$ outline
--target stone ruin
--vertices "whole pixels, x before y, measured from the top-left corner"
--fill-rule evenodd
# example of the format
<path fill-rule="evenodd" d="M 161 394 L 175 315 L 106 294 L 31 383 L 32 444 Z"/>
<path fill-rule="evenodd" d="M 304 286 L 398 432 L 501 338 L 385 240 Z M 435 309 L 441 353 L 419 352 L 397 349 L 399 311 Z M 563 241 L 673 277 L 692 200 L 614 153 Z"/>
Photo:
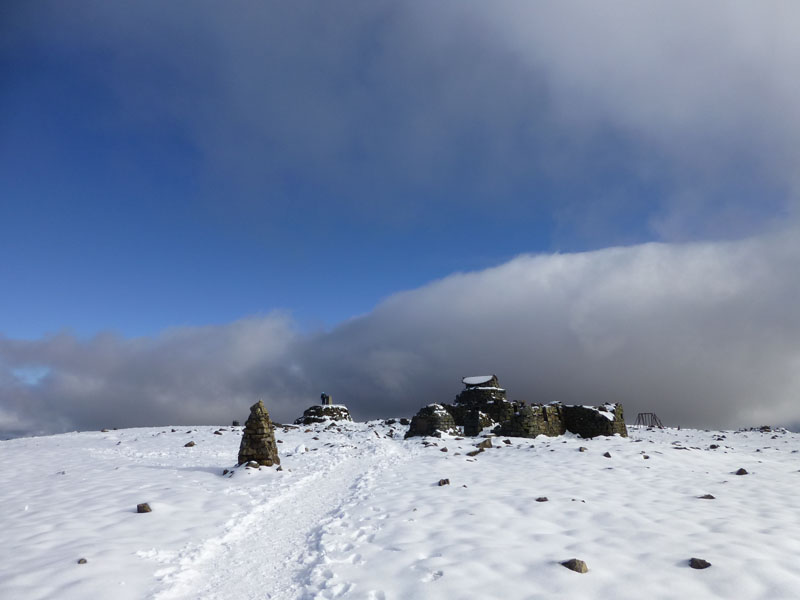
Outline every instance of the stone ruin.
<path fill-rule="evenodd" d="M 274 428 L 267 411 L 262 401 L 259 401 L 250 408 L 250 415 L 244 426 L 238 457 L 238 465 L 253 461 L 263 466 L 271 466 L 280 464 L 274 433 Z"/>
<path fill-rule="evenodd" d="M 405 434 L 405 438 L 417 436 L 426 436 L 441 437 L 442 433 L 453 435 L 458 435 L 458 430 L 453 416 L 450 411 L 440 404 L 432 404 L 423 408 L 412 418 L 408 432 Z"/>
<path fill-rule="evenodd" d="M 462 378 L 465 388 L 455 399 L 454 404 L 438 404 L 425 407 L 414 418 L 406 437 L 433 435 L 441 436 L 441 432 L 458 431 L 456 427 L 463 427 L 464 436 L 475 436 L 488 427 L 492 427 L 495 434 L 506 436 L 532 438 L 538 435 L 555 436 L 561 435 L 568 431 L 586 438 L 602 435 L 609 436 L 617 434 L 628 437 L 621 404 L 605 404 L 597 407 L 564 405 L 558 402 L 529 405 L 525 402 L 509 401 L 506 397 L 506 390 L 501 388 L 496 375 Z"/>
<path fill-rule="evenodd" d="M 295 425 L 307 425 L 329 421 L 353 421 L 349 411 L 345 405 L 332 404 L 331 396 L 324 393 L 321 396 L 321 405 L 314 405 L 305 410 L 302 416 L 294 421 Z"/>

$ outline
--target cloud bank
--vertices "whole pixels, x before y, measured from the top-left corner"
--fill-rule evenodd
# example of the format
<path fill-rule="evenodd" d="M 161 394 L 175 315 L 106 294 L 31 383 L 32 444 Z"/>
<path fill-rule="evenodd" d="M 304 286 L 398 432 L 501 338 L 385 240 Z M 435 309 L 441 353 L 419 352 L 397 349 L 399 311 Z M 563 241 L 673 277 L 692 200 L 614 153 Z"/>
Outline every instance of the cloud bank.
<path fill-rule="evenodd" d="M 355 219 L 419 222 L 442 207 L 484 214 L 507 210 L 530 217 L 534 205 L 553 218 L 564 237 L 603 238 L 627 235 L 633 222 L 647 232 L 632 238 L 681 241 L 749 235 L 773 227 L 773 219 L 796 213 L 800 151 L 800 39 L 794 30 L 800 16 L 798 3 L 706 2 L 567 1 L 554 3 L 445 1 L 434 4 L 356 1 L 345 4 L 164 2 L 82 2 L 80 11 L 61 2 L 14 5 L 7 37 L 11 48 L 33 44 L 70 62 L 92 65 L 81 76 L 115 100 L 103 109 L 102 122 L 118 120 L 137 132 L 168 129 L 202 158 L 210 202 L 226 215 L 240 211 L 281 219 L 298 204 L 316 199 L 313 214 L 323 221 L 343 211 Z"/>
<path fill-rule="evenodd" d="M 294 419 L 324 391 L 349 406 L 357 419 L 409 415 L 428 402 L 452 400 L 464 375 L 497 373 L 512 399 L 540 402 L 559 400 L 570 403 L 624 402 L 629 419 L 641 411 L 655 411 L 667 424 L 704 427 L 800 423 L 800 315 L 795 308 L 800 286 L 796 273 L 800 246 L 793 232 L 732 242 L 673 244 L 656 243 L 574 254 L 526 255 L 484 271 L 455 274 L 414 290 L 393 294 L 371 312 L 325 332 L 299 333 L 284 313 L 249 318 L 225 325 L 168 330 L 155 337 L 126 339 L 107 333 L 83 341 L 65 333 L 33 341 L 0 338 L 0 429 L 5 435 L 118 426 L 185 424 L 223 424 L 246 417 L 248 405 L 262 397 L 278 422 Z M 22 374 L 30 368 L 46 369 L 36 382 Z"/>

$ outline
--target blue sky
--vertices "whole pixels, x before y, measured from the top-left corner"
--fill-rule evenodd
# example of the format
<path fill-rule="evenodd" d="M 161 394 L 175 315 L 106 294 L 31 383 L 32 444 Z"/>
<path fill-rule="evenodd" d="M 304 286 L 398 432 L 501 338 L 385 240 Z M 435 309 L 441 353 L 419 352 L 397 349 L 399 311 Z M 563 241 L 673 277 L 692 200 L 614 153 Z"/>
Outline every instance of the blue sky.
<path fill-rule="evenodd" d="M 586 255 L 619 246 L 745 243 L 795 230 L 799 128 L 796 74 L 800 53 L 790 25 L 797 9 L 786 3 L 758 10 L 747 3 L 557 3 L 413 3 L 353 2 L 335 5 L 267 3 L 223 7 L 215 2 L 39 3 L 5 2 L 0 35 L 0 336 L 10 343 L 40 344 L 64 334 L 80 345 L 106 335 L 156 344 L 173 330 L 221 326 L 249 319 L 287 319 L 294 336 L 338 336 L 406 290 L 424 289 L 459 273 L 490 273 L 520 255 Z M 70 370 L 31 350 L 24 359 L 8 350 L 4 359 L 8 369 Z M 299 397 L 325 377 L 309 376 L 302 385 L 287 385 Z M 231 391 L 241 405 L 258 391 Z"/>

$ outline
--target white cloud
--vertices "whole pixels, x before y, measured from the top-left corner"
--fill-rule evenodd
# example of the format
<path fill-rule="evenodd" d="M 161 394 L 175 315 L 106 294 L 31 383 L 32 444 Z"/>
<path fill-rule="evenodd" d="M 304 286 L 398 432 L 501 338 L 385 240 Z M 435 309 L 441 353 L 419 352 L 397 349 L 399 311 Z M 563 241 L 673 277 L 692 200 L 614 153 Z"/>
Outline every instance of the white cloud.
<path fill-rule="evenodd" d="M 640 411 L 656 411 L 667 424 L 721 427 L 800 422 L 796 399 L 800 384 L 800 319 L 795 308 L 800 289 L 796 275 L 800 246 L 793 232 L 739 241 L 681 245 L 651 244 L 576 254 L 522 256 L 497 267 L 477 272 L 456 274 L 414 290 L 394 294 L 369 313 L 321 334 L 299 335 L 285 315 L 248 318 L 227 325 L 169 330 L 153 338 L 124 339 L 104 334 L 83 342 L 65 334 L 36 341 L 0 340 L 0 364 L 7 365 L 0 392 L 5 423 L 10 413 L 29 430 L 153 424 L 222 423 L 246 417 L 247 405 L 263 397 L 277 421 L 294 419 L 324 391 L 350 406 L 357 418 L 410 415 L 429 401 L 452 401 L 465 374 L 496 372 L 513 399 L 591 403 L 623 401 L 630 420 Z M 23 386 L 7 372 L 30 365 L 46 366 L 51 371 L 35 386 Z"/>

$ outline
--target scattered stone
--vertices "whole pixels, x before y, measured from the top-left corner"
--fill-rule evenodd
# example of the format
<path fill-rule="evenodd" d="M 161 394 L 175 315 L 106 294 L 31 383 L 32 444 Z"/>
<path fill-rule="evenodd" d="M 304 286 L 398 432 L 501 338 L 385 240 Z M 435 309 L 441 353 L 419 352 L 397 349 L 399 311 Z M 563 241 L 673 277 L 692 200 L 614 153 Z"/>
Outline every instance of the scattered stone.
<path fill-rule="evenodd" d="M 540 497 L 535 498 L 536 502 L 547 502 L 548 500 L 548 498 L 544 496 Z"/>
<path fill-rule="evenodd" d="M 283 471 L 283 467 L 281 466 L 277 466 L 279 467 L 275 470 L 279 471 Z"/>
<path fill-rule="evenodd" d="M 194 441 L 190 441 L 183 446 L 185 447 L 193 447 L 196 445 Z"/>
<path fill-rule="evenodd" d="M 715 444 L 712 444 L 708 447 L 713 450 L 720 448 L 719 447 L 719 445 Z"/>
<path fill-rule="evenodd" d="M 399 424 L 406 426 L 410 425 L 410 420 L 406 418 L 401 418 L 399 422 L 401 423 Z"/>
<path fill-rule="evenodd" d="M 579 453 L 580 452 L 587 452 L 589 448 L 583 447 L 582 446 L 578 448 Z"/>
<path fill-rule="evenodd" d="M 254 461 L 248 461 L 245 466 L 247 467 L 245 468 L 259 468 L 260 466 L 258 462 Z"/>
<path fill-rule="evenodd" d="M 107 429 L 101 429 L 101 432 L 109 432 L 109 430 Z"/>
<path fill-rule="evenodd" d="M 223 476 L 227 474 L 228 474 L 229 470 L 228 469 L 224 469 L 222 475 L 223 473 Z"/>
<path fill-rule="evenodd" d="M 491 448 L 493 447 L 491 438 L 488 438 L 477 444 L 476 445 L 477 448 L 486 449 Z"/>
<path fill-rule="evenodd" d="M 223 435 L 221 431 L 218 430 L 213 432 L 214 435 Z"/>
<path fill-rule="evenodd" d="M 703 559 L 697 558 L 691 558 L 689 561 L 689 566 L 694 569 L 705 569 L 710 567 L 711 563 Z"/>
<path fill-rule="evenodd" d="M 254 462 L 258 465 L 271 466 L 280 464 L 274 433 L 274 428 L 262 400 L 251 406 L 249 417 L 244 428 L 238 456 L 238 464 Z"/>
<path fill-rule="evenodd" d="M 584 573 L 588 572 L 588 568 L 585 562 L 578 559 L 575 558 L 562 562 L 561 565 L 573 571 L 580 573 Z"/>
<path fill-rule="evenodd" d="M 466 455 L 472 457 L 476 456 L 485 451 L 482 449 L 478 449 L 470 452 L 467 452 Z"/>
<path fill-rule="evenodd" d="M 176 432 L 177 430 L 173 428 L 172 430 L 171 428 L 171 432 Z"/>
<path fill-rule="evenodd" d="M 650 459 L 650 456 L 645 454 L 643 455 L 643 459 L 648 460 L 646 459 Z"/>
<path fill-rule="evenodd" d="M 440 452 L 448 452 L 448 448 L 446 447 L 444 447 L 440 449 Z"/>
<path fill-rule="evenodd" d="M 512 444 L 511 440 L 507 439 L 503 439 L 505 440 L 502 440 L 504 444 L 508 445 Z"/>
<path fill-rule="evenodd" d="M 241 423 L 237 420 L 233 420 L 232 422 L 232 426 L 234 427 L 238 427 L 240 424 Z"/>
<path fill-rule="evenodd" d="M 79 560 L 78 558 L 77 564 L 87 564 L 87 562 L 88 562 L 86 558 L 80 558 Z"/>
<path fill-rule="evenodd" d="M 734 473 L 737 475 L 747 475 L 748 473 L 747 469 L 741 468 Z"/>
<path fill-rule="evenodd" d="M 700 499 L 704 499 L 711 500 L 716 499 L 715 496 L 714 496 L 710 494 L 706 494 L 702 496 L 697 497 Z"/>
<path fill-rule="evenodd" d="M 610 452 L 606 451 L 608 452 L 606 452 L 602 455 L 607 458 L 611 458 L 611 456 Z"/>
<path fill-rule="evenodd" d="M 137 504 L 137 513 L 147 513 L 152 512 L 152 510 L 149 504 L 147 503 L 140 503 L 142 504 Z"/>
<path fill-rule="evenodd" d="M 438 486 L 441 486 L 450 485 L 450 480 L 448 479 L 440 479 L 438 483 Z"/>

